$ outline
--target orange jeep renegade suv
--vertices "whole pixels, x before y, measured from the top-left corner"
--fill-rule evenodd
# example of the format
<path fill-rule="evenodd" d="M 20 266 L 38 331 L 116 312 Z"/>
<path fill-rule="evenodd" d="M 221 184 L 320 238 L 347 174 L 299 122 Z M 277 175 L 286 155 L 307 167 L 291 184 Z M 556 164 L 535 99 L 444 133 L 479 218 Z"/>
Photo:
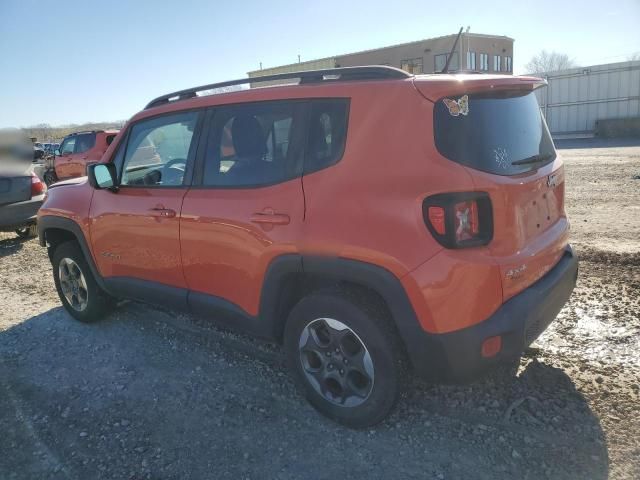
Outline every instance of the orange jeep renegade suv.
<path fill-rule="evenodd" d="M 54 184 L 39 214 L 40 242 L 48 247 L 59 297 L 70 315 L 89 323 L 111 310 L 115 297 L 137 299 L 207 316 L 241 330 L 282 342 L 293 374 L 311 404 L 327 416 L 352 427 L 364 427 L 380 421 L 392 410 L 405 370 L 437 380 L 470 378 L 498 362 L 515 359 L 548 326 L 569 298 L 577 278 L 578 261 L 568 243 L 569 224 L 564 209 L 564 171 L 533 92 L 545 82 L 539 78 L 466 74 L 409 75 L 391 67 L 355 67 L 262 77 L 251 82 L 292 80 L 293 84 L 204 95 L 209 90 L 248 82 L 244 79 L 180 91 L 156 99 L 128 122 L 99 163 L 89 167 L 87 177 Z"/>
<path fill-rule="evenodd" d="M 45 181 L 49 186 L 57 181 L 72 178 L 86 176 L 86 168 L 89 163 L 99 162 L 107 149 L 117 134 L 117 131 L 109 131 L 95 130 L 93 131 L 79 132 L 73 133 L 64 138 L 59 148 L 55 151 L 53 156 L 48 159 L 44 176 Z"/>

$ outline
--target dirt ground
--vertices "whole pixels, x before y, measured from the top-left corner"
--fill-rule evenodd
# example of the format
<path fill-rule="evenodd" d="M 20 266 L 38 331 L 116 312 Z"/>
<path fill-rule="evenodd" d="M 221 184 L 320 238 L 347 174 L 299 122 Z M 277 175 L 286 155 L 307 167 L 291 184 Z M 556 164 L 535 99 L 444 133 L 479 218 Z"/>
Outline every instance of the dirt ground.
<path fill-rule="evenodd" d="M 293 388 L 279 348 L 218 329 L 203 320 L 132 302 L 126 303 L 105 321 L 91 326 L 74 322 L 59 306 L 46 253 L 35 241 L 20 241 L 10 234 L 0 234 L 0 479 L 82 479 L 283 478 L 488 479 L 505 478 L 640 479 L 640 178 L 640 146 L 560 143 L 567 171 L 567 207 L 572 222 L 573 242 L 581 258 L 579 282 L 571 300 L 548 331 L 527 351 L 517 370 L 505 368 L 474 383 L 460 386 L 429 385 L 415 379 L 408 387 L 395 412 L 385 423 L 365 431 L 348 430 L 320 417 Z"/>

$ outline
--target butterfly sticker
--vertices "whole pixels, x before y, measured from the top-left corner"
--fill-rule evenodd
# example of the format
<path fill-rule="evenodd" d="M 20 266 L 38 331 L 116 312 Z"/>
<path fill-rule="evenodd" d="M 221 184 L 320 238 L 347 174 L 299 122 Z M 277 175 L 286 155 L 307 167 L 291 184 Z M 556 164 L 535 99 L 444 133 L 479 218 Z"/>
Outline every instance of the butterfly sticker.
<path fill-rule="evenodd" d="M 449 111 L 450 115 L 455 116 L 463 115 L 466 116 L 469 112 L 468 95 L 464 95 L 457 100 L 458 101 L 447 98 L 443 99 L 444 104 L 446 105 Z"/>

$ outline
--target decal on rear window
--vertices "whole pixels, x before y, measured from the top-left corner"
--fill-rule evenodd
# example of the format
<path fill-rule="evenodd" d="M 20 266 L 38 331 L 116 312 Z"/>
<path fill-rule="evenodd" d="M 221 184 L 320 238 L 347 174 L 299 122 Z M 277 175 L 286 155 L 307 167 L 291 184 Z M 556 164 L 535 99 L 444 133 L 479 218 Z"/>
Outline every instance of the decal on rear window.
<path fill-rule="evenodd" d="M 458 101 L 447 98 L 443 99 L 443 103 L 447 106 L 449 112 L 452 116 L 456 116 L 462 115 L 466 116 L 469 112 L 468 95 L 464 95 L 457 100 Z"/>
<path fill-rule="evenodd" d="M 500 168 L 505 169 L 509 166 L 507 149 L 499 147 L 494 149 L 493 153 L 494 153 L 495 162 Z"/>

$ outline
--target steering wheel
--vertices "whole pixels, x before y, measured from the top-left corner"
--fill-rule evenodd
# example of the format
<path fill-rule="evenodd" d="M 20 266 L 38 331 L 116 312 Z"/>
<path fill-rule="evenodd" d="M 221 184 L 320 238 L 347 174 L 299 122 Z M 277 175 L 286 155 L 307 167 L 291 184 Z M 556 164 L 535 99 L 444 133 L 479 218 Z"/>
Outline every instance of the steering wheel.
<path fill-rule="evenodd" d="M 186 159 L 180 158 L 175 158 L 165 163 L 162 169 L 162 185 L 179 185 L 182 183 L 187 163 Z"/>

